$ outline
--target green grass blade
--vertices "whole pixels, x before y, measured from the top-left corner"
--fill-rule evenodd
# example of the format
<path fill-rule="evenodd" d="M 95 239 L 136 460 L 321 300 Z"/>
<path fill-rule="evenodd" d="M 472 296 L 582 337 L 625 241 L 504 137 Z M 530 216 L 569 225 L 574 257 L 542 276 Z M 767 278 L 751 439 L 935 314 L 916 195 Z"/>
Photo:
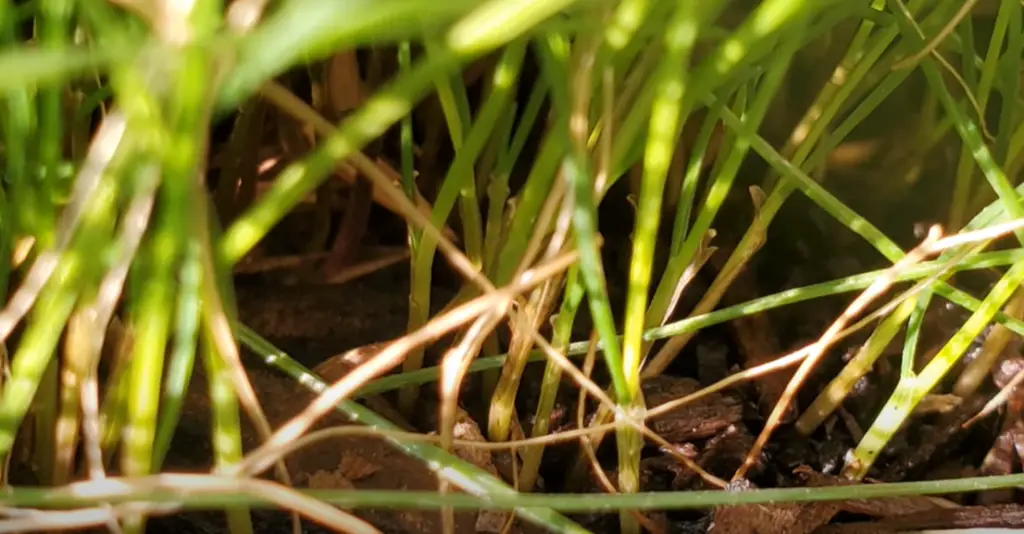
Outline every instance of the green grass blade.
<path fill-rule="evenodd" d="M 342 2 L 324 2 L 317 0 L 288 0 L 260 24 L 257 29 L 237 42 L 237 64 L 224 81 L 218 100 L 218 107 L 222 109 L 234 106 L 253 95 L 262 84 L 298 64 L 325 58 L 338 51 L 371 44 L 382 44 L 391 40 L 406 39 L 412 34 L 440 29 L 477 3 L 469 0 L 457 0 L 425 3 L 418 0 L 390 0 L 386 2 L 371 0 L 349 0 Z"/>
<path fill-rule="evenodd" d="M 886 270 L 877 270 L 818 284 L 788 290 L 671 323 L 644 331 L 644 341 L 654 341 L 688 333 L 750 315 L 809 300 L 861 290 L 867 287 Z M 435 366 L 417 371 L 391 375 L 379 378 L 361 388 L 356 396 L 362 396 L 394 390 L 410 384 L 422 384 L 437 380 L 438 370 Z M 952 267 L 953 272 L 981 269 L 988 269 L 1010 265 L 1024 258 L 1024 250 L 1014 250 L 985 253 L 966 259 Z M 907 270 L 898 277 L 897 281 L 912 281 L 935 275 L 942 266 L 942 261 L 926 262 Z M 504 364 L 505 355 L 477 359 L 469 367 L 469 373 L 498 368 Z M 1017 334 L 1024 335 L 1024 322 L 997 312 L 996 320 Z M 576 342 L 569 345 L 565 354 L 572 356 L 584 355 L 588 349 L 588 342 Z M 979 302 L 953 301 L 970 310 L 976 309 Z M 545 357 L 536 350 L 529 357 L 529 361 L 540 361 Z"/>
<path fill-rule="evenodd" d="M 424 461 L 436 474 L 469 493 L 486 498 L 501 496 L 512 497 L 519 494 L 494 476 L 466 461 L 453 456 L 437 447 L 423 442 L 386 439 L 403 453 Z M 329 386 L 323 380 L 249 329 L 239 324 L 236 333 L 239 341 L 261 356 L 266 364 L 283 372 L 315 393 L 323 392 Z M 558 532 L 577 533 L 583 534 L 588 532 L 575 523 L 542 505 L 531 507 L 515 507 L 517 514 L 541 526 Z M 343 401 L 335 409 L 352 420 L 373 428 L 396 431 L 400 428 L 374 412 L 352 401 Z"/>
<path fill-rule="evenodd" d="M 1024 280 L 1024 262 L 1018 262 L 1010 268 L 993 288 L 980 306 L 949 341 L 932 359 L 920 373 L 902 377 L 894 392 L 854 451 L 843 470 L 844 476 L 859 479 L 866 475 L 880 452 L 922 399 L 931 391 L 961 357 L 970 344 L 992 320 L 996 313 Z"/>
<path fill-rule="evenodd" d="M 515 79 L 525 56 L 525 43 L 519 42 L 508 47 L 499 61 L 492 90 L 471 129 L 464 145 L 459 150 L 445 177 L 431 213 L 431 223 L 438 228 L 443 226 L 465 186 L 473 183 L 473 168 L 480 154 L 493 134 L 494 127 L 508 103 L 515 87 Z M 438 241 L 428 234 L 420 234 L 413 271 L 408 329 L 414 330 L 426 323 L 430 305 L 431 272 Z M 410 353 L 403 363 L 403 371 L 417 370 L 422 364 L 423 352 L 418 350 Z M 399 407 L 408 414 L 416 400 L 417 389 L 405 389 L 401 395 Z"/>
<path fill-rule="evenodd" d="M 457 65 L 454 56 L 436 56 L 418 64 L 406 74 L 395 80 L 367 101 L 344 122 L 335 134 L 325 139 L 318 148 L 304 159 L 287 167 L 261 199 L 227 228 L 219 245 L 222 257 L 229 263 L 236 263 L 263 238 L 278 221 L 324 180 L 333 169 L 335 164 L 380 135 L 395 122 L 407 115 L 418 100 L 424 97 L 438 74 L 447 72 Z"/>
<path fill-rule="evenodd" d="M 179 282 L 174 329 L 174 343 L 169 355 L 167 370 L 160 403 L 160 411 L 154 446 L 153 466 L 161 466 L 169 449 L 173 435 L 177 427 L 184 399 L 190 383 L 194 366 L 199 328 L 200 300 L 200 282 L 201 272 L 199 244 L 192 239 L 186 248 L 178 276 Z"/>

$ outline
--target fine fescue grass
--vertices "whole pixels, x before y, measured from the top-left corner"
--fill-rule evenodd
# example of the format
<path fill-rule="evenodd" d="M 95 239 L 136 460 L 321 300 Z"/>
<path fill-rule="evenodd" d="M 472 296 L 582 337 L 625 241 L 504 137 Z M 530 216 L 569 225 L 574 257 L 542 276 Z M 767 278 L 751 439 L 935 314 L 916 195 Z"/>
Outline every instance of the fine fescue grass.
<path fill-rule="evenodd" d="M 233 533 L 252 532 L 249 507 L 273 502 L 341 530 L 368 531 L 363 521 L 332 506 L 438 507 L 451 528 L 451 510 L 488 504 L 557 531 L 586 532 L 557 510 L 621 510 L 622 532 L 638 533 L 645 520 L 638 510 L 803 499 L 796 493 L 683 493 L 638 499 L 640 448 L 648 438 L 641 382 L 663 372 L 702 328 L 809 299 L 860 292 L 818 340 L 775 363 L 798 367 L 737 477 L 754 463 L 809 372 L 831 346 L 860 330 L 872 332 L 855 356 L 795 423 L 806 436 L 828 417 L 899 332 L 905 332 L 899 385 L 847 461 L 843 475 L 860 480 L 925 395 L 933 393 L 979 333 L 995 322 L 989 357 L 976 357 L 953 388 L 963 398 L 974 392 L 1009 335 L 1022 333 L 1024 258 L 1012 245 L 985 252 L 997 238 L 1024 240 L 1019 180 L 1024 164 L 1024 109 L 1021 96 L 1022 6 L 1020 1 L 649 0 L 281 0 L 275 1 L 0 0 L 0 229 L 0 280 L 7 298 L 0 319 L 5 351 L 0 359 L 0 477 L 6 485 L 12 457 L 27 458 L 43 488 L 13 487 L 0 492 L 0 531 L 120 524 L 128 532 L 142 532 L 147 514 L 203 505 L 224 507 Z M 407 221 L 410 286 L 407 335 L 397 339 L 339 382 L 326 383 L 236 320 L 230 274 L 281 221 L 332 178 L 372 183 L 365 195 Z M 541 441 L 518 445 L 517 488 L 452 454 L 456 397 L 468 373 L 483 372 L 491 442 L 512 440 L 515 406 L 527 361 L 547 361 L 528 438 L 546 437 L 558 389 L 567 375 L 600 402 L 587 447 L 613 431 L 618 452 L 614 495 L 529 497 L 546 449 Z M 920 85 L 895 144 L 918 160 L 950 146 L 958 151 L 949 190 L 930 215 L 952 239 L 933 234 L 908 251 L 829 191 L 829 158 L 912 82 Z M 893 266 L 722 307 L 719 301 L 764 243 L 773 219 L 793 195 L 802 195 Z M 292 491 L 281 458 L 285 449 L 335 408 L 437 472 L 442 488 L 430 495 Z M 212 415 L 215 474 L 160 474 L 196 363 L 206 371 Z M 597 211 L 618 181 L 628 175 L 635 207 L 624 309 L 614 309 L 601 251 L 608 244 L 599 231 Z M 270 428 L 241 367 L 239 342 L 321 397 L 280 429 Z M 442 397 L 437 441 L 415 438 L 353 400 L 355 396 L 398 389 L 398 409 L 411 412 L 423 383 L 439 380 Z M 300 124 L 309 150 L 261 179 L 258 131 L 269 109 Z M 920 364 L 917 341 L 926 310 L 944 299 L 970 311 L 970 317 L 930 361 Z M 1018 477 L 873 487 L 874 494 L 924 493 L 1021 485 Z M 431 317 L 432 273 L 443 260 L 464 278 L 458 299 Z M 725 260 L 685 318 L 669 322 L 698 270 L 717 252 Z M 751 191 L 755 214 L 729 212 L 745 162 L 758 160 L 768 171 Z M 981 301 L 953 285 L 956 272 L 997 268 L 1002 276 Z M 596 384 L 568 358 L 598 346 L 608 383 Z M 451 331 L 458 334 L 438 368 L 424 368 L 424 346 Z M 243 454 L 241 412 L 255 423 L 263 445 Z M 716 225 L 747 226 L 738 243 L 718 251 Z M 571 339 L 578 312 L 585 305 L 595 333 L 591 341 Z M 286 81 L 297 72 L 314 84 L 312 104 L 294 95 Z M 416 166 L 448 145 L 454 154 L 428 177 Z M 76 520 L 51 512 L 23 515 L 15 509 L 46 506 L 80 511 Z M 855 485 L 814 495 L 823 499 L 867 496 Z M 911 162 L 882 180 L 916 180 L 921 167 Z M 214 145 L 213 123 L 229 124 L 226 148 Z M 280 486 L 252 478 L 276 464 Z M 494 331 L 501 323 L 512 330 L 506 355 Z M 107 470 L 117 470 L 119 486 L 102 486 Z M 220 160 L 216 184 L 206 180 L 214 160 Z M 882 204 L 893 189 L 869 190 Z M 713 386 L 718 389 L 749 378 L 743 374 Z"/>

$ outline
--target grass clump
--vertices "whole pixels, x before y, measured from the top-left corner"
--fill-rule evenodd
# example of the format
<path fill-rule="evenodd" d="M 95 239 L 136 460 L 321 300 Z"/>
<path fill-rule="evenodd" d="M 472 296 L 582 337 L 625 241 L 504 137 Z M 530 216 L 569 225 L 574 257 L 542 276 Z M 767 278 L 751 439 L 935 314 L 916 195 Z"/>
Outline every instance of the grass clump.
<path fill-rule="evenodd" d="M 987 414 L 1013 394 L 988 378 L 1024 327 L 1020 314 L 1024 261 L 1011 238 L 1024 239 L 1020 178 L 1024 155 L 1020 65 L 1024 44 L 1021 2 L 728 0 L 649 2 L 645 0 L 267 1 L 0 0 L 0 235 L 3 355 L 0 359 L 0 531 L 108 526 L 141 533 L 149 517 L 201 506 L 224 509 L 231 532 L 257 532 L 251 508 L 272 503 L 342 531 L 373 532 L 377 528 L 351 508 L 428 508 L 441 511 L 439 530 L 456 531 L 457 510 L 505 509 L 502 530 L 518 518 L 561 532 L 588 532 L 577 512 L 617 512 L 620 532 L 659 531 L 648 510 L 950 492 L 1020 485 L 1019 474 L 977 480 L 838 487 L 812 495 L 795 490 L 645 492 L 641 464 L 653 443 L 714 490 L 767 470 L 764 451 L 790 432 L 812 441 L 862 379 L 891 380 L 839 473 L 858 482 L 875 469 L 927 397 L 950 390 L 963 403 L 979 392 L 993 396 Z M 342 376 L 327 382 L 240 321 L 235 284 L 252 265 L 289 264 L 304 283 L 335 284 L 407 260 L 406 326 Z M 758 428 L 731 473 L 710 472 L 651 428 L 671 408 L 650 403 L 643 385 L 693 369 L 687 361 L 717 324 L 741 325 L 798 306 L 813 306 L 814 340 L 802 344 L 783 326 L 751 342 L 739 327 L 739 372 L 669 402 L 682 407 L 760 374 L 799 367 L 758 381 Z M 363 426 L 335 431 L 376 436 L 428 467 L 438 492 L 299 491 L 284 458 L 314 439 L 317 423 L 334 410 Z M 164 469 L 197 386 L 209 403 L 211 473 L 185 475 Z M 271 424 L 239 345 L 317 395 L 282 424 Z M 815 234 L 835 241 L 806 257 L 819 268 L 812 280 L 771 284 L 752 272 L 798 269 L 785 244 Z M 394 391 L 395 413 L 412 422 L 433 396 L 421 385 L 436 382 L 436 438 L 415 433 L 358 401 Z M 936 311 L 948 302 L 970 313 L 929 353 L 920 346 Z M 382 220 L 400 222 L 398 253 L 359 264 L 363 243 L 389 232 Z M 569 381 L 583 393 L 574 431 L 553 432 L 557 404 Z M 535 496 L 556 441 L 580 441 L 549 484 L 565 494 Z M 462 451 L 511 449 L 510 477 L 469 461 Z M 461 405 L 474 411 L 488 443 L 470 443 L 458 433 Z M 907 207 L 943 227 L 914 237 L 907 218 L 889 214 Z M 438 287 L 457 275 L 456 297 L 437 303 Z M 591 473 L 609 495 L 579 497 Z M 294 219 L 315 221 L 295 238 L 281 235 Z M 843 343 L 857 351 L 845 365 L 830 365 Z M 849 259 L 856 269 L 830 270 L 829 254 Z M 885 355 L 894 345 L 903 359 L 889 375 Z M 447 348 L 436 360 L 427 348 L 443 337 Z M 101 485 L 112 477 L 137 500 Z M 528 376 L 529 362 L 545 360 L 540 378 Z M 27 466 L 35 485 L 18 478 L 17 465 Z M 964 356 L 984 333 L 981 356 Z M 247 424 L 259 443 L 245 448 Z M 588 354 L 582 368 L 566 357 Z"/>

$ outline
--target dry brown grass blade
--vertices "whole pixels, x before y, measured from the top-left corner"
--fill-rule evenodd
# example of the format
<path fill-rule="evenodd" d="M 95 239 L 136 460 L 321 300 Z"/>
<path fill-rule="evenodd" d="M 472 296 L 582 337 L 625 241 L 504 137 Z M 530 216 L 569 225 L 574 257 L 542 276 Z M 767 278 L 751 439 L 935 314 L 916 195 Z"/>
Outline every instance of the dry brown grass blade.
<path fill-rule="evenodd" d="M 434 318 L 421 328 L 387 344 L 375 355 L 339 380 L 333 383 L 299 414 L 283 426 L 263 445 L 249 454 L 246 460 L 239 466 L 249 471 L 261 471 L 271 462 L 280 457 L 281 452 L 289 443 L 303 434 L 318 420 L 367 382 L 401 364 L 408 352 L 455 329 L 497 306 L 506 307 L 516 295 L 537 285 L 567 268 L 576 260 L 576 253 L 562 255 L 543 265 L 522 274 L 508 287 L 483 295 Z"/>
<path fill-rule="evenodd" d="M 462 383 L 469 366 L 475 355 L 479 353 L 487 336 L 503 319 L 511 302 L 507 301 L 480 315 L 464 336 L 461 342 L 450 350 L 442 360 L 440 390 L 441 401 L 438 428 L 441 439 L 441 447 L 448 452 L 452 450 L 458 406 L 458 398 Z M 443 507 L 442 512 L 443 531 L 447 534 L 453 533 L 455 529 L 454 509 L 450 507 Z M 448 479 L 439 476 L 439 492 L 444 493 L 450 491 L 450 483 Z"/>
<path fill-rule="evenodd" d="M 95 136 L 81 169 L 75 179 L 70 201 L 61 214 L 57 227 L 57 238 L 55 246 L 50 250 L 42 251 L 29 270 L 22 283 L 8 300 L 6 305 L 0 313 L 0 343 L 4 343 L 15 327 L 34 304 L 40 292 L 57 268 L 59 258 L 69 244 L 80 221 L 88 201 L 121 144 L 127 127 L 126 117 L 117 111 L 107 116 L 101 124 Z"/>
<path fill-rule="evenodd" d="M 965 0 L 958 11 L 950 21 L 918 52 L 893 64 L 892 69 L 895 70 L 910 68 L 914 66 L 921 60 L 928 55 L 936 52 L 939 45 L 955 30 L 956 26 L 968 16 L 979 0 Z"/>
<path fill-rule="evenodd" d="M 978 413 L 967 421 L 962 426 L 966 428 L 993 413 L 1008 401 L 1015 390 L 1017 388 L 1024 384 L 1024 368 L 1016 373 L 1010 381 L 990 400 L 986 404 Z"/>
<path fill-rule="evenodd" d="M 218 495 L 229 494 L 255 497 L 269 502 L 284 509 L 291 510 L 307 518 L 337 531 L 358 534 L 381 534 L 375 527 L 349 513 L 271 481 L 256 479 L 247 479 L 208 474 L 167 473 L 135 478 L 109 478 L 102 480 L 75 482 L 60 489 L 70 496 L 86 496 L 98 502 L 149 492 L 171 492 L 182 495 Z M 79 524 L 66 524 L 63 528 L 103 525 L 111 516 L 111 509 L 88 508 L 83 510 L 53 511 L 41 511 L 32 519 L 41 520 L 47 514 L 64 514 L 61 520 L 67 523 L 78 514 Z M 144 514 L 170 514 L 180 510 L 180 506 L 173 504 L 147 504 L 135 504 L 121 515 Z M 25 524 L 17 519 L 0 521 L 0 532 L 13 532 L 24 531 Z M 12 525 L 23 528 L 19 530 L 8 528 Z"/>
<path fill-rule="evenodd" d="M 762 449 L 779 423 L 783 414 L 815 364 L 823 355 L 825 350 L 844 336 L 847 324 L 892 285 L 899 273 L 928 257 L 953 248 L 980 243 L 979 250 L 995 239 L 1024 227 L 1024 219 L 1017 219 L 976 231 L 966 232 L 940 239 L 941 230 L 937 225 L 931 227 L 928 235 L 919 246 L 909 252 L 881 275 L 852 302 L 843 313 L 816 342 L 807 347 L 810 351 L 794 375 L 743 463 L 734 475 L 733 480 L 740 480 L 755 463 Z M 927 280 L 920 282 L 900 299 L 907 298 L 909 294 L 925 287 L 939 277 L 937 273 Z M 882 311 L 887 310 L 896 305 L 895 301 L 868 316 L 861 324 L 866 324 L 867 319 L 881 315 Z"/>
<path fill-rule="evenodd" d="M 932 245 L 940 239 L 941 231 L 938 226 L 933 226 L 923 242 L 891 267 L 858 296 L 810 348 L 810 352 L 792 377 L 754 444 L 741 465 L 734 475 L 733 481 L 744 478 L 748 470 L 755 465 L 765 444 L 779 424 L 797 392 L 826 350 L 836 342 L 841 331 L 872 302 L 884 293 L 895 281 L 898 274 L 926 258 L 932 251 Z"/>
<path fill-rule="evenodd" d="M 401 189 L 401 175 L 383 161 L 374 161 L 361 152 L 354 152 L 348 161 L 338 162 L 339 176 L 349 183 L 353 183 L 361 172 L 373 183 L 373 200 L 393 213 L 409 219 L 411 204 Z M 336 132 L 337 128 L 315 110 L 284 87 L 276 83 L 269 83 L 260 90 L 262 97 L 295 119 L 312 127 L 319 135 L 327 136 Z M 413 216 L 412 220 L 421 226 L 429 220 L 430 206 L 426 199 L 417 192 L 415 208 L 420 217 Z M 446 236 L 454 236 L 454 232 L 447 228 L 443 231 Z"/>

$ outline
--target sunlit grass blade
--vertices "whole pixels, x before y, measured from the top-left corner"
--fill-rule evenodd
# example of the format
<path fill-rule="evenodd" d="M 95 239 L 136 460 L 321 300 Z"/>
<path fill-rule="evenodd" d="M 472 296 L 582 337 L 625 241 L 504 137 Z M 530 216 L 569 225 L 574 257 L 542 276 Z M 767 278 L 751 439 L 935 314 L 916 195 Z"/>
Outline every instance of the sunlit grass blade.
<path fill-rule="evenodd" d="M 645 318 L 647 327 L 662 322 L 675 287 L 685 270 L 694 260 L 739 171 L 740 166 L 749 150 L 750 142 L 739 136 L 727 152 L 702 204 L 690 233 L 678 252 L 669 259 L 669 264 Z M 769 105 L 775 97 L 784 75 L 802 37 L 800 32 L 796 32 L 788 40 L 778 44 L 778 50 L 768 71 L 756 86 L 754 99 L 743 113 L 744 127 L 751 131 L 758 129 L 766 114 Z M 739 271 L 732 258 L 743 258 L 735 253 L 694 310 L 698 314 L 712 310 L 717 305 L 717 301 Z M 680 351 L 688 337 L 684 336 L 675 339 L 645 365 L 644 376 L 655 376 L 664 370 Z M 764 206 L 759 206 L 752 228 L 759 228 L 764 222 Z M 741 245 L 736 251 L 744 250 Z"/>
<path fill-rule="evenodd" d="M 623 338 L 622 368 L 627 398 L 619 398 L 620 405 L 624 400 L 633 414 L 643 411 L 644 402 L 640 387 L 640 372 L 643 356 L 643 333 L 657 237 L 662 214 L 662 203 L 666 180 L 681 129 L 680 125 L 688 116 L 691 99 L 687 93 L 691 80 L 685 75 L 698 34 L 706 16 L 715 10 L 713 2 L 680 4 L 666 28 L 665 54 L 656 74 L 656 88 L 643 160 L 643 170 L 631 256 Z M 619 492 L 639 492 L 639 467 L 642 439 L 635 430 L 625 429 L 617 432 Z M 638 532 L 638 526 L 631 513 L 620 514 L 623 531 Z"/>
<path fill-rule="evenodd" d="M 224 81 L 218 100 L 220 108 L 230 107 L 253 95 L 263 83 L 294 65 L 327 57 L 335 52 L 363 45 L 379 43 L 416 33 L 439 29 L 477 4 L 468 0 L 457 0 L 433 3 L 424 3 L 417 0 L 398 0 L 381 4 L 372 0 L 360 0 L 341 2 L 322 2 L 318 0 L 288 0 L 251 33 L 239 39 L 236 66 Z M 271 41 L 275 46 L 266 46 Z"/>
<path fill-rule="evenodd" d="M 464 145 L 456 153 L 455 159 L 446 174 L 431 214 L 431 223 L 437 227 L 443 226 L 464 188 L 474 181 L 473 169 L 478 157 L 493 134 L 494 127 L 515 88 L 515 79 L 525 55 L 525 43 L 519 42 L 508 47 L 496 67 L 492 89 L 470 130 Z M 408 328 L 413 331 L 426 322 L 430 306 L 431 273 L 438 240 L 431 236 L 422 233 L 417 239 L 417 248 L 412 271 Z M 401 395 L 399 408 L 409 413 L 416 400 L 417 390 L 405 389 Z M 423 351 L 413 351 L 403 363 L 403 371 L 416 370 L 422 365 Z"/>
<path fill-rule="evenodd" d="M 103 237 L 109 232 L 112 222 L 110 215 L 114 208 L 117 189 L 115 180 L 108 180 L 101 185 L 89 200 L 82 222 L 82 227 L 73 246 L 59 258 L 53 278 L 43 289 L 26 325 L 26 329 L 11 362 L 10 378 L 0 393 L 0 458 L 5 458 L 11 451 L 18 428 L 26 413 L 55 350 L 57 343 L 82 289 L 96 268 L 86 261 L 101 245 Z"/>
<path fill-rule="evenodd" d="M 153 466 L 161 466 L 169 450 L 174 433 L 177 428 L 182 406 L 192 377 L 195 361 L 199 328 L 200 301 L 199 296 L 201 269 L 199 262 L 198 243 L 192 240 L 186 246 L 178 275 L 179 283 L 178 294 L 175 305 L 174 334 L 174 343 L 168 357 L 168 363 L 160 403 L 160 411 L 156 435 L 154 440 Z"/>
<path fill-rule="evenodd" d="M 867 272 L 828 282 L 788 290 L 710 312 L 702 315 L 690 317 L 645 331 L 644 341 L 653 341 L 687 333 L 730 321 L 737 318 L 823 297 L 844 294 L 865 288 L 885 270 L 880 270 Z M 379 378 L 369 383 L 359 390 L 357 397 L 394 390 L 410 384 L 423 384 L 436 380 L 438 376 L 438 367 L 431 367 L 412 372 L 391 375 Z M 1024 257 L 1024 250 L 1015 250 L 983 253 L 964 260 L 951 267 L 954 272 L 1002 267 L 1015 263 Z M 935 275 L 943 265 L 942 261 L 925 262 L 906 271 L 898 277 L 897 281 L 912 281 Z M 479 359 L 469 366 L 469 372 L 476 372 L 501 367 L 507 357 L 501 355 Z M 997 312 L 995 319 L 1013 332 L 1024 336 L 1024 322 Z M 566 355 L 577 356 L 585 354 L 589 344 L 585 340 L 568 344 Z M 534 351 L 529 356 L 529 361 L 539 361 L 544 358 L 541 352 Z M 977 308 L 977 302 L 958 302 L 958 304 L 972 310 Z"/>
<path fill-rule="evenodd" d="M 981 305 L 949 341 L 920 372 L 902 377 L 889 399 L 844 466 L 843 474 L 849 478 L 860 479 L 865 476 L 882 450 L 907 419 L 917 405 L 937 384 L 960 358 L 969 345 L 991 321 L 994 315 L 1010 297 L 1024 280 L 1024 262 L 1018 262 L 1009 269 L 991 290 Z"/>

